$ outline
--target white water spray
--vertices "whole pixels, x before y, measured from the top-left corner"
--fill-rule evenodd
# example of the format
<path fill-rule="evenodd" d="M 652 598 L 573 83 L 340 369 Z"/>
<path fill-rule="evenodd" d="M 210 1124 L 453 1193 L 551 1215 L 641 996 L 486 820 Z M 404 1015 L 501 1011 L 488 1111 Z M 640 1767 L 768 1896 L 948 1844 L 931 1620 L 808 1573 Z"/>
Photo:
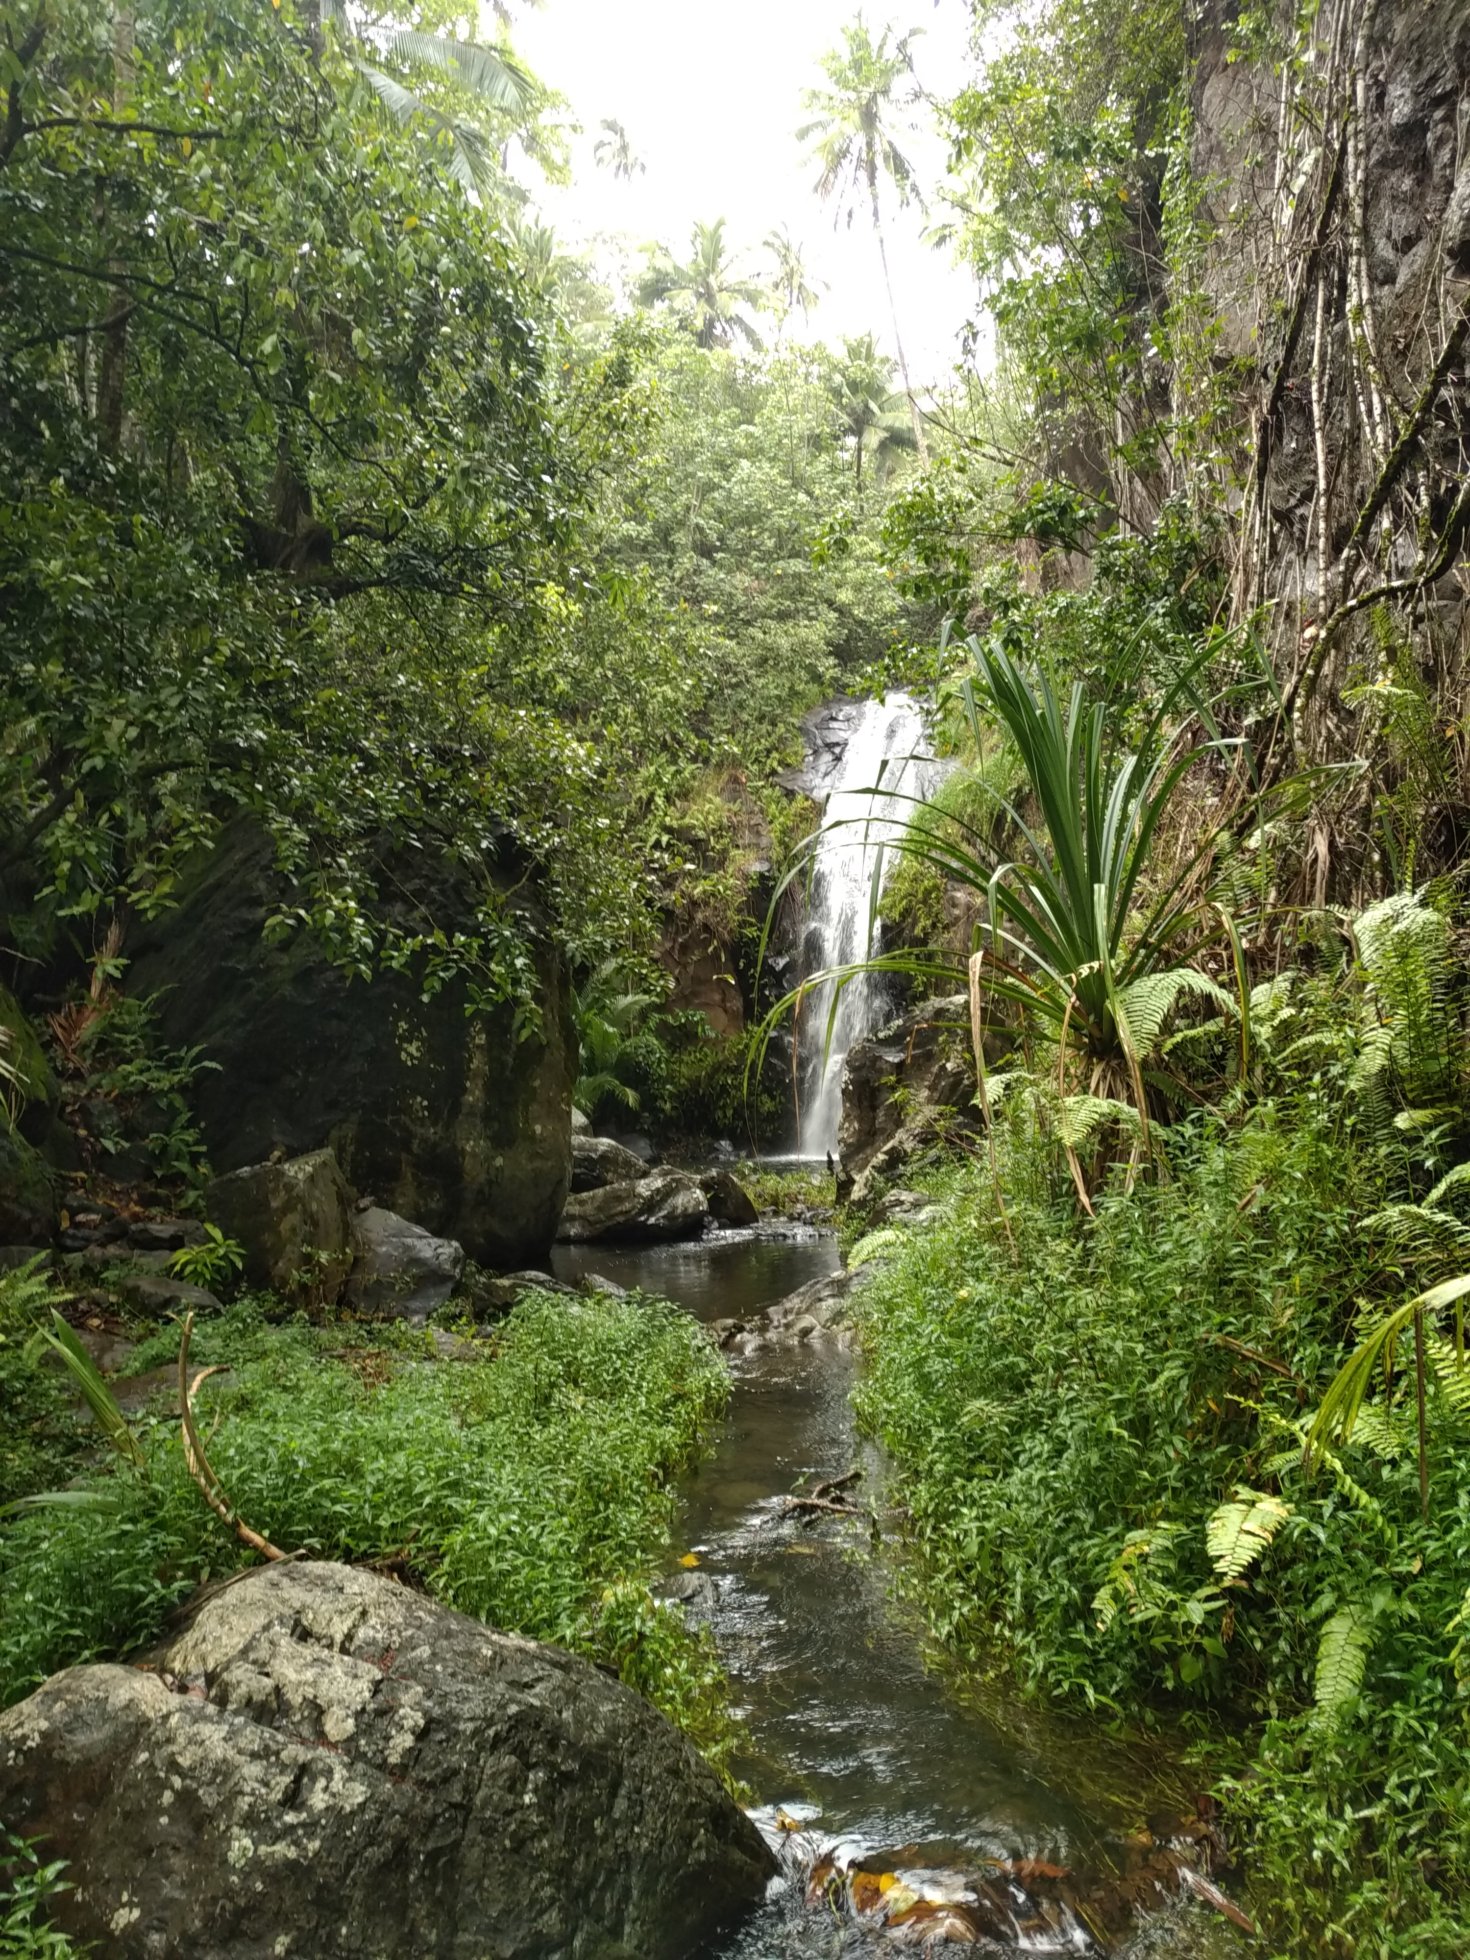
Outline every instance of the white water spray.
<path fill-rule="evenodd" d="M 877 950 L 872 887 L 878 869 L 880 894 L 894 862 L 893 847 L 915 805 L 907 799 L 929 793 L 936 775 L 920 710 L 909 695 L 898 693 L 860 705 L 825 808 L 823 833 L 814 857 L 803 965 L 807 973 L 866 960 Z M 801 1085 L 798 1134 L 802 1154 L 819 1156 L 836 1149 L 840 1121 L 843 1068 L 849 1048 L 880 1021 L 885 998 L 882 975 L 858 974 L 840 992 L 829 1046 L 826 1035 L 834 982 L 808 992 L 800 1009 Z"/>

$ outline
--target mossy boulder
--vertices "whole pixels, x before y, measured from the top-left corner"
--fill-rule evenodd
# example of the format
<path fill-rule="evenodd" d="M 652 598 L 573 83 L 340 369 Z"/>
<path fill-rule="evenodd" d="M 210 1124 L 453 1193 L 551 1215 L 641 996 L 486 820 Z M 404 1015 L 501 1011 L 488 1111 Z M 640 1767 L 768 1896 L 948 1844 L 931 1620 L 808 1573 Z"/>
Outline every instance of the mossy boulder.
<path fill-rule="evenodd" d="M 285 897 L 267 838 L 244 820 L 233 825 L 184 880 L 178 909 L 142 926 L 130 944 L 130 988 L 153 997 L 163 1039 L 197 1049 L 213 1067 L 198 1078 L 193 1100 L 216 1173 L 330 1147 L 355 1191 L 442 1236 L 456 1239 L 479 1263 L 503 1267 L 528 1264 L 548 1248 L 568 1189 L 576 1040 L 561 957 L 532 910 L 523 915 L 534 946 L 540 1029 L 527 1037 L 510 1007 L 467 1014 L 465 985 L 451 980 L 426 1002 L 418 973 L 380 972 L 368 981 L 334 966 L 308 932 L 268 944 L 263 928 Z M 455 871 L 423 853 L 388 880 L 415 921 L 468 922 L 472 898 Z"/>

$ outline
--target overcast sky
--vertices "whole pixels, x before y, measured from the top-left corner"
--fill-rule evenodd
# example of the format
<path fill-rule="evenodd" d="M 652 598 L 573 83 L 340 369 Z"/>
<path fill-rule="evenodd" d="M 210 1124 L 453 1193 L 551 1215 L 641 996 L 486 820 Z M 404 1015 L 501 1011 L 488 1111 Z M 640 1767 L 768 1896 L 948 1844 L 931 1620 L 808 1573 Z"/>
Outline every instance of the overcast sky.
<path fill-rule="evenodd" d="M 518 16 L 514 45 L 547 85 L 564 94 L 583 133 L 574 142 L 574 184 L 566 189 L 535 185 L 536 202 L 568 242 L 582 243 L 595 234 L 623 234 L 633 246 L 657 239 L 684 251 L 693 222 L 727 218 L 727 239 L 745 271 L 767 273 L 760 241 L 783 223 L 805 247 L 812 271 L 828 286 L 808 332 L 828 340 L 872 329 L 891 351 L 892 334 L 872 226 L 860 217 L 839 230 L 812 190 L 815 174 L 793 132 L 805 119 L 801 92 L 823 82 L 818 63 L 857 9 L 853 0 L 604 0 L 545 0 L 541 9 Z M 975 308 L 973 281 L 921 238 L 925 219 L 890 202 L 885 223 L 900 323 L 915 385 L 944 381 L 955 358 L 957 334 Z M 864 10 L 875 35 L 890 18 L 899 32 L 922 27 L 913 52 L 920 80 L 937 95 L 953 94 L 965 77 L 968 8 L 956 0 L 917 0 L 897 14 L 881 0 Z M 647 171 L 624 184 L 594 164 L 592 151 L 604 117 L 620 119 Z M 931 186 L 941 173 L 945 148 L 926 128 L 913 136 L 907 150 Z"/>

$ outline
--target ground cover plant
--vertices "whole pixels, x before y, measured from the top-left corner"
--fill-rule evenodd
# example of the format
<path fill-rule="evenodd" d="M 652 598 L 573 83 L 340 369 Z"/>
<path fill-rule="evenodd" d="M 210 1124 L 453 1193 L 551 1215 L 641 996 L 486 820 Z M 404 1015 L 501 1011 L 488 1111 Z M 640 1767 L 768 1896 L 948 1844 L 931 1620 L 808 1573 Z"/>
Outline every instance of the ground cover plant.
<path fill-rule="evenodd" d="M 1383 1166 L 1336 1104 L 1311 1096 L 1260 1104 L 1243 1123 L 1206 1116 L 1167 1133 L 1168 1178 L 1099 1195 L 1095 1222 L 1081 1216 L 1052 1140 L 1018 1109 L 1001 1144 L 1008 1218 L 1001 1219 L 988 1173 L 951 1171 L 944 1223 L 887 1245 L 864 1305 L 869 1362 L 862 1411 L 902 1465 L 934 1631 L 980 1667 L 1013 1670 L 1038 1694 L 1130 1723 L 1182 1725 L 1196 1738 L 1202 1781 L 1218 1778 L 1271 1953 L 1460 1954 L 1469 1868 L 1465 1602 L 1470 1563 L 1470 1436 L 1451 1397 L 1435 1390 L 1425 1516 L 1414 1452 L 1411 1363 L 1392 1398 L 1378 1391 L 1353 1433 L 1306 1462 L 1302 1442 L 1361 1314 L 1370 1325 L 1404 1285 L 1380 1238 L 1362 1228 L 1384 1197 Z"/>
<path fill-rule="evenodd" d="M 723 1365 L 696 1326 L 670 1306 L 642 1298 L 579 1301 L 528 1295 L 477 1357 L 437 1361 L 426 1337 L 359 1326 L 271 1325 L 251 1301 L 202 1329 L 191 1359 L 232 1369 L 204 1385 L 198 1405 L 207 1425 L 220 1418 L 208 1455 L 239 1514 L 283 1549 L 384 1566 L 476 1618 L 605 1659 L 720 1759 L 726 1718 L 710 1653 L 685 1633 L 679 1613 L 656 1606 L 641 1583 L 672 1513 L 672 1471 L 691 1454 L 726 1393 Z M 143 1463 L 96 1469 L 82 1485 L 93 1501 L 20 1511 L 0 1533 L 0 1702 L 10 1703 L 58 1667 L 139 1646 L 201 1581 L 240 1566 L 248 1554 L 204 1504 L 184 1465 L 175 1421 L 136 1421 Z M 137 1363 L 152 1366 L 178 1352 L 175 1328 L 138 1350 Z"/>

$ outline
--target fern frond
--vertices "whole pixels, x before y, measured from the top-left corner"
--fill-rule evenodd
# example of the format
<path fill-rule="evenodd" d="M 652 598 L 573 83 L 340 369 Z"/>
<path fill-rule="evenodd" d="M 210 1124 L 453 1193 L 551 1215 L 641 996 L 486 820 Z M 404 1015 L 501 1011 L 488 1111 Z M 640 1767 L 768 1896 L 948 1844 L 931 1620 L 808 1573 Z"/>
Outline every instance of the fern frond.
<path fill-rule="evenodd" d="M 1426 1208 L 1441 1208 L 1446 1197 L 1463 1192 L 1470 1202 L 1470 1162 L 1456 1166 L 1427 1193 L 1423 1203 Z"/>
<path fill-rule="evenodd" d="M 1136 1136 L 1141 1133 L 1141 1120 L 1138 1111 L 1131 1105 L 1115 1099 L 1080 1093 L 1063 1097 L 1058 1109 L 1057 1130 L 1060 1141 L 1075 1151 L 1083 1148 L 1107 1122 L 1114 1121 L 1129 1135 Z"/>
<path fill-rule="evenodd" d="M 1206 1523 L 1206 1546 L 1218 1576 L 1227 1582 L 1240 1580 L 1269 1546 L 1276 1533 L 1291 1515 L 1292 1507 L 1281 1498 L 1238 1486 L 1233 1499 L 1219 1506 Z"/>
<path fill-rule="evenodd" d="M 1151 1055 L 1157 1046 L 1165 1021 L 1185 995 L 1208 999 L 1228 1015 L 1238 1015 L 1239 1007 L 1236 999 L 1209 976 L 1193 968 L 1183 967 L 1141 976 L 1120 989 L 1115 996 L 1115 1014 L 1124 1027 L 1133 1052 L 1141 1058 Z"/>
<path fill-rule="evenodd" d="M 1319 1640 L 1314 1680 L 1314 1725 L 1326 1726 L 1337 1720 L 1357 1695 L 1363 1679 L 1372 1642 L 1376 1613 L 1368 1602 L 1354 1602 L 1338 1609 L 1324 1624 Z"/>

